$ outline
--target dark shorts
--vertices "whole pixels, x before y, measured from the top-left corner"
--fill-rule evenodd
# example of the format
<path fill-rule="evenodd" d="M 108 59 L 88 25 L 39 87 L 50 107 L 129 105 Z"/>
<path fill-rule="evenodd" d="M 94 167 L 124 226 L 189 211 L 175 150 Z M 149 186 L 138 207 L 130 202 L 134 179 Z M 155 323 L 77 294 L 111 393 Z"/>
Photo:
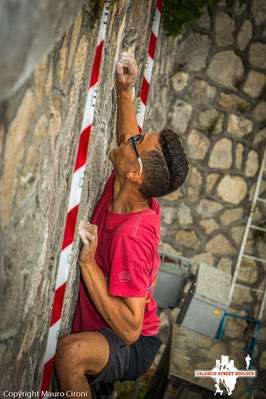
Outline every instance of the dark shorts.
<path fill-rule="evenodd" d="M 159 335 L 151 336 L 145 336 L 141 335 L 135 343 L 130 345 L 125 344 L 117 334 L 110 328 L 105 328 L 97 331 L 105 336 L 109 344 L 110 352 L 109 359 L 106 365 L 99 374 L 92 376 L 87 375 L 88 382 L 89 382 L 92 389 L 96 392 L 103 391 L 106 387 L 106 397 L 108 397 L 108 387 L 112 387 L 112 383 L 116 381 L 134 381 L 145 373 L 150 367 L 160 346 L 161 342 Z"/>

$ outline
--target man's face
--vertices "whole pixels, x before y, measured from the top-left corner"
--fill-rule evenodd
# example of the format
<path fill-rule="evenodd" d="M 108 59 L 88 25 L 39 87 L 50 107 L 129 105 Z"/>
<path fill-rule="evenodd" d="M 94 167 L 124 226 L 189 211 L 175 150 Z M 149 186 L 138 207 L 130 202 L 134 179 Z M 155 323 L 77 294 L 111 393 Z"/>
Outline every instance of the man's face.
<path fill-rule="evenodd" d="M 129 137 L 127 137 L 124 142 L 123 142 L 117 147 L 110 151 L 109 158 L 118 171 L 126 175 L 130 169 L 139 169 L 140 167 L 134 150 L 132 144 L 128 143 L 127 141 Z M 142 142 L 136 145 L 140 158 L 142 158 L 145 152 L 148 152 L 160 148 L 159 143 L 159 133 L 148 133 L 150 134 L 145 134 L 144 138 Z"/>

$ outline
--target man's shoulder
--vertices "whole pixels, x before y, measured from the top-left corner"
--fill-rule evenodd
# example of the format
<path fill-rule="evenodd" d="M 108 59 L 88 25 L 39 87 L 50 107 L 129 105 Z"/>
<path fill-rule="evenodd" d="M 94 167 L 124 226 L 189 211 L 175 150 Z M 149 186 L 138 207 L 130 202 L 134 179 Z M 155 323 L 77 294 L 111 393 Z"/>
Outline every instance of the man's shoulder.
<path fill-rule="evenodd" d="M 121 224 L 117 230 L 113 241 L 118 241 L 136 246 L 149 247 L 149 249 L 156 247 L 159 243 L 160 239 L 160 223 L 152 223 L 149 217 L 145 217 L 143 214 L 138 214 L 131 218 L 125 223 Z"/>
<path fill-rule="evenodd" d="M 151 215 L 150 217 L 147 216 L 143 217 L 140 223 L 136 232 L 136 235 L 138 235 L 144 239 L 148 242 L 153 246 L 155 246 L 159 243 L 160 237 L 160 217 L 161 216 L 156 213 L 155 215 Z"/>

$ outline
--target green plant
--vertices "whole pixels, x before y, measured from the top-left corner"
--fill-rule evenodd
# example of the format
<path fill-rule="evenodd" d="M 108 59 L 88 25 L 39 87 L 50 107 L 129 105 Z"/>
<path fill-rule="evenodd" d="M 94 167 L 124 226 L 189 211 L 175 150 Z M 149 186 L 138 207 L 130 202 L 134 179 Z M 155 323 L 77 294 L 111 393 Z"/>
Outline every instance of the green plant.
<path fill-rule="evenodd" d="M 180 33 L 183 29 L 188 27 L 194 24 L 202 15 L 205 7 L 208 7 L 210 14 L 215 6 L 220 0 L 164 0 L 162 16 L 163 25 L 167 35 L 175 36 Z"/>

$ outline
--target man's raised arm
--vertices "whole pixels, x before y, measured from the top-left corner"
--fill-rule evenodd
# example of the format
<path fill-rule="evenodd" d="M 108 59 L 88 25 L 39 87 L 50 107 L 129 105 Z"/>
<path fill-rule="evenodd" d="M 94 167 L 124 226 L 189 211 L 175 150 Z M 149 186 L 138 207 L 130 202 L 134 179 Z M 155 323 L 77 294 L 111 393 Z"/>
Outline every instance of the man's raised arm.
<path fill-rule="evenodd" d="M 131 84 L 135 79 L 138 74 L 138 69 L 135 58 L 132 54 L 128 53 L 123 53 L 122 58 L 117 62 L 116 67 L 116 78 L 117 100 L 117 144 L 119 145 L 128 138 L 139 133 L 137 121 L 136 116 L 136 109 L 132 98 L 131 87 L 130 89 Z"/>

